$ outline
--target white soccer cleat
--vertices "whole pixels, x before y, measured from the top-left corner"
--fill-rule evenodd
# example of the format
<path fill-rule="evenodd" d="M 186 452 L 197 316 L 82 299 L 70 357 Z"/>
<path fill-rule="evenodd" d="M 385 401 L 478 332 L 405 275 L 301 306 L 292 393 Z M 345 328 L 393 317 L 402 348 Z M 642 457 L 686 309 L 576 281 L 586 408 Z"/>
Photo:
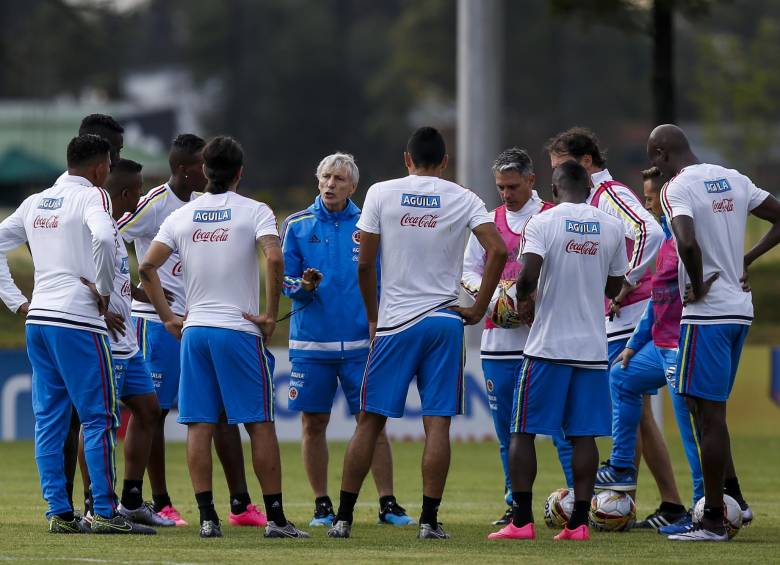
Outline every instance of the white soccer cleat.
<path fill-rule="evenodd" d="M 668 536 L 668 539 L 674 541 L 687 541 L 710 542 L 726 542 L 730 540 L 728 534 L 724 529 L 723 533 L 717 533 L 706 529 L 699 525 L 691 529 L 690 531 Z"/>

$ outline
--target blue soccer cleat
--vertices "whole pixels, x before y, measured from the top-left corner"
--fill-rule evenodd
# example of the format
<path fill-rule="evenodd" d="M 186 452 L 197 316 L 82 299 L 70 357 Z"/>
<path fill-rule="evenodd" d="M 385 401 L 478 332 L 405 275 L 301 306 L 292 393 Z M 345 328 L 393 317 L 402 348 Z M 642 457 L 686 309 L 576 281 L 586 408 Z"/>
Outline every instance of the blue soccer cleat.
<path fill-rule="evenodd" d="M 608 463 L 604 463 L 597 471 L 594 490 L 610 490 L 626 492 L 636 490 L 637 483 L 635 470 L 630 469 L 620 470 Z"/>
<path fill-rule="evenodd" d="M 404 508 L 399 505 L 394 498 L 385 503 L 383 507 L 381 507 L 378 516 L 378 523 L 383 524 L 387 524 L 397 526 L 404 526 L 416 524 L 415 520 L 408 516 Z"/>
<path fill-rule="evenodd" d="M 662 527 L 657 530 L 659 534 L 668 536 L 671 535 L 677 535 L 689 532 L 694 528 L 691 511 L 689 511 L 678 521 L 670 525 Z"/>
<path fill-rule="evenodd" d="M 335 519 L 335 515 L 332 504 L 328 501 L 319 503 L 315 507 L 315 513 L 310 523 L 310 527 L 326 527 L 328 528 L 332 527 Z"/>

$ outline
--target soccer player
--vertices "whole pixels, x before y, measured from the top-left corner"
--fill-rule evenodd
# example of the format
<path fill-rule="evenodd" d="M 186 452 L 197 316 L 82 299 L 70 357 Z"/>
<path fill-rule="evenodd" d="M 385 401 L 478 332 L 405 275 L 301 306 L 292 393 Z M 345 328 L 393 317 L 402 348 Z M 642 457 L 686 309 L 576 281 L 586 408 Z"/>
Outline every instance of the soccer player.
<path fill-rule="evenodd" d="M 521 259 L 523 266 L 517 282 L 518 312 L 529 319 L 535 302 L 534 320 L 525 346 L 523 363 L 516 382 L 510 451 L 513 498 L 513 521 L 499 531 L 489 535 L 488 539 L 536 539 L 532 507 L 532 489 L 537 470 L 534 440 L 536 433 L 554 435 L 562 429 L 573 445 L 572 465 L 575 499 L 573 511 L 566 527 L 554 539 L 584 541 L 589 540 L 588 517 L 598 459 L 595 437 L 610 435 L 610 417 L 607 342 L 600 301 L 603 294 L 612 299 L 620 291 L 627 266 L 623 225 L 612 216 L 588 204 L 589 176 L 585 168 L 573 161 L 564 161 L 553 172 L 552 192 L 557 206 L 533 217 L 525 226 Z M 536 291 L 535 301 L 530 296 Z"/>
<path fill-rule="evenodd" d="M 134 522 L 154 526 L 175 526 L 175 522 L 155 513 L 150 504 L 144 502 L 142 494 L 143 477 L 147 466 L 153 435 L 161 412 L 150 374 L 138 346 L 135 333 L 130 325 L 132 283 L 130 279 L 129 260 L 126 248 L 115 222 L 125 214 L 135 210 L 140 197 L 143 183 L 142 165 L 130 160 L 120 159 L 112 169 L 105 186 L 111 200 L 115 231 L 116 259 L 116 270 L 109 308 L 104 317 L 108 326 L 117 396 L 131 412 L 124 442 L 125 472 L 119 512 Z M 138 299 L 144 294 L 142 290 L 135 288 L 135 295 Z"/>
<path fill-rule="evenodd" d="M 27 198 L 15 212 L 0 224 L 0 294 L 8 308 L 26 317 L 26 341 L 33 372 L 33 408 L 36 422 L 35 453 L 44 498 L 48 505 L 49 532 L 58 533 L 80 533 L 85 531 L 76 517 L 67 494 L 63 452 L 63 444 L 68 433 L 73 404 L 83 425 L 86 461 L 93 481 L 94 516 L 91 531 L 95 533 L 154 533 L 153 529 L 134 524 L 116 512 L 114 489 L 114 450 L 117 424 L 115 385 L 104 316 L 108 306 L 114 278 L 116 248 L 108 195 L 101 188 L 109 172 L 109 143 L 99 136 L 87 134 L 73 138 L 67 148 L 68 173 L 58 179 L 53 187 Z M 5 255 L 26 241 L 29 245 L 35 269 L 35 284 L 32 301 L 28 302 L 12 281 Z M 94 282 L 99 299 L 80 281 L 81 277 Z"/>
<path fill-rule="evenodd" d="M 293 302 L 289 347 L 292 368 L 288 394 L 288 409 L 301 412 L 302 428 L 302 446 L 304 465 L 315 496 L 315 512 L 309 526 L 331 526 L 336 514 L 327 492 L 328 450 L 326 432 L 337 387 L 340 381 L 351 413 L 356 416 L 360 410 L 360 388 L 367 358 L 369 342 L 368 324 L 357 281 L 357 263 L 360 239 L 356 226 L 361 211 L 350 198 L 357 188 L 360 173 L 352 155 L 336 153 L 322 159 L 316 170 L 319 193 L 313 205 L 288 217 L 282 228 L 282 245 L 285 263 L 285 279 L 283 291 Z M 371 468 L 379 495 L 379 523 L 403 526 L 415 523 L 393 497 L 393 476 L 391 448 L 386 433 L 381 431 Z"/>
<path fill-rule="evenodd" d="M 676 381 L 676 363 L 682 305 L 678 282 L 678 263 L 675 244 L 661 210 L 660 193 L 663 182 L 660 170 L 654 167 L 643 172 L 645 197 L 647 209 L 660 219 L 666 238 L 656 258 L 656 268 L 652 280 L 652 294 L 645 313 L 611 371 L 623 373 L 610 381 L 617 384 L 614 391 L 619 397 L 620 412 L 613 414 L 613 443 L 610 459 L 596 474 L 596 488 L 630 492 L 636 490 L 636 469 L 635 462 L 638 427 L 643 409 L 643 394 Z M 670 385 L 672 403 L 691 474 L 693 486 L 693 506 L 703 495 L 703 485 L 696 433 L 685 399 Z M 662 476 L 667 477 L 666 488 L 661 491 L 662 502 L 659 508 L 647 521 L 653 529 L 658 529 L 690 518 L 681 502 L 672 471 L 668 452 L 665 448 L 654 460 L 664 466 Z"/>
<path fill-rule="evenodd" d="M 201 538 L 221 537 L 220 521 L 213 505 L 211 440 L 224 411 L 229 424 L 243 423 L 250 437 L 254 469 L 262 488 L 268 519 L 265 537 L 309 537 L 285 519 L 282 502 L 280 453 L 273 419 L 273 358 L 264 345 L 275 329 L 284 265 L 274 214 L 268 206 L 235 193 L 243 172 L 243 149 L 233 138 L 219 136 L 210 141 L 203 150 L 203 168 L 208 179 L 204 195 L 175 211 L 165 220 L 143 259 L 140 271 L 145 287 L 163 324 L 173 337 L 182 339 L 182 361 L 179 422 L 187 425 L 187 461 L 200 513 Z M 158 273 L 176 250 L 179 254 L 183 271 L 188 310 L 186 320 L 174 313 L 165 298 Z M 259 269 L 257 247 L 261 248 L 266 260 L 266 311 L 259 316 Z"/>
<path fill-rule="evenodd" d="M 72 410 L 72 414 L 69 432 L 66 438 L 63 451 L 65 462 L 66 484 L 69 498 L 72 503 L 73 491 L 73 483 L 78 459 L 80 465 L 84 491 L 85 509 L 85 516 L 88 516 L 90 504 L 89 497 L 89 479 L 86 462 L 83 455 L 83 437 L 79 438 L 80 423 L 75 405 Z M 78 131 L 78 135 L 91 134 L 98 135 L 106 140 L 110 145 L 109 151 L 111 168 L 118 162 L 123 145 L 123 136 L 124 128 L 111 116 L 104 114 L 90 114 L 83 118 Z"/>
<path fill-rule="evenodd" d="M 415 376 L 421 400 L 426 441 L 422 459 L 423 497 L 418 537 L 422 539 L 445 539 L 449 537 L 438 522 L 438 514 L 450 461 L 449 429 L 451 417 L 463 412 L 463 324 L 476 324 L 482 319 L 498 282 L 507 256 L 506 248 L 484 204 L 473 192 L 440 178 L 448 162 L 444 140 L 436 128 L 424 127 L 415 131 L 408 141 L 404 160 L 410 176 L 378 183 L 369 188 L 359 222 L 360 246 L 358 265 L 359 284 L 366 310 L 372 342 L 361 390 L 361 415 L 345 456 L 339 507 L 333 527 L 328 532 L 329 537 L 344 538 L 350 537 L 354 508 L 362 483 L 371 465 L 377 440 L 389 417 L 403 417 L 409 384 Z M 473 307 L 456 308 L 462 271 L 464 242 L 467 229 L 474 233 L 487 254 L 482 284 Z M 376 257 L 379 252 L 382 274 L 381 303 L 377 301 Z"/>
<path fill-rule="evenodd" d="M 726 419 L 726 406 L 734 381 L 743 344 L 753 317 L 752 295 L 741 285 L 747 276 L 747 269 L 755 260 L 780 242 L 780 203 L 771 195 L 755 186 L 749 178 L 732 169 L 700 162 L 693 152 L 683 131 L 676 126 L 667 124 L 656 127 L 648 139 L 647 150 L 649 159 L 670 181 L 660 196 L 665 214 L 670 221 L 680 261 L 680 287 L 684 288 L 682 322 L 677 362 L 677 391 L 686 397 L 690 409 L 697 421 L 701 435 L 700 444 L 705 497 L 703 520 L 699 526 L 668 538 L 681 541 L 728 541 L 723 521 L 723 493 L 739 489 L 730 457 L 730 441 Z M 752 249 L 744 253 L 745 226 L 749 212 L 772 223 L 772 228 Z M 732 477 L 727 483 L 723 477 Z"/>
<path fill-rule="evenodd" d="M 177 396 L 180 374 L 180 343 L 166 331 L 152 305 L 136 298 L 132 304 L 133 323 L 137 334 L 137 339 L 152 376 L 162 412 L 155 431 L 148 468 L 155 510 L 164 517 L 173 520 L 179 525 L 187 525 L 170 499 L 166 483 L 164 421 Z M 145 255 L 164 220 L 172 213 L 199 195 L 206 183 L 204 174 L 202 152 L 206 142 L 194 134 L 181 134 L 174 140 L 169 153 L 171 176 L 168 182 L 149 191 L 139 202 L 135 211 L 122 217 L 118 224 L 124 240 L 133 243 L 139 261 Z M 228 522 L 233 525 L 264 526 L 267 518 L 251 502 L 245 476 L 242 444 L 238 428 L 222 422 L 218 425 L 214 435 L 216 449 L 224 470 L 230 493 L 231 509 Z M 182 278 L 182 266 L 178 252 L 174 250 L 158 273 L 163 285 L 173 295 L 172 310 L 179 316 L 185 315 L 186 303 Z"/>
<path fill-rule="evenodd" d="M 522 362 L 522 351 L 528 335 L 528 326 L 515 318 L 501 316 L 500 310 L 502 305 L 495 294 L 488 312 L 493 314 L 486 319 L 481 341 L 481 360 L 491 414 L 499 444 L 500 456 L 505 479 L 504 498 L 508 506 L 501 518 L 495 521 L 493 525 L 506 525 L 512 518 L 511 499 L 511 487 L 508 459 L 510 436 L 512 403 L 516 374 Z M 533 215 L 550 208 L 552 204 L 542 201 L 534 190 L 535 176 L 532 162 L 526 151 L 518 148 L 511 148 L 502 152 L 495 161 L 492 168 L 498 193 L 503 204 L 492 212 L 496 226 L 509 252 L 509 256 L 502 272 L 499 290 L 503 293 L 516 282 L 521 266 L 518 253 L 521 242 L 523 228 Z M 462 285 L 472 296 L 479 290 L 486 257 L 486 253 L 472 234 L 468 242 L 464 260 Z M 571 446 L 560 433 L 553 437 L 568 486 L 573 487 L 571 473 Z"/>
<path fill-rule="evenodd" d="M 595 134 L 586 128 L 574 127 L 551 138 L 546 147 L 553 168 L 566 160 L 575 160 L 588 171 L 592 188 L 587 202 L 618 219 L 624 227 L 629 267 L 623 286 L 619 294 L 610 301 L 605 300 L 605 320 L 608 339 L 608 359 L 611 367 L 623 350 L 647 306 L 651 290 L 651 267 L 664 238 L 662 229 L 629 187 L 613 179 L 606 166 L 606 159 Z M 665 491 L 670 478 L 662 472 L 663 466 L 651 457 L 666 452 L 662 434 L 649 409 L 642 412 L 641 427 L 642 451 L 651 458 L 648 465 L 660 489 Z M 620 398 L 616 391 L 617 383 L 610 379 L 613 422 L 620 410 Z M 657 511 L 645 519 L 644 524 L 649 524 L 655 519 L 664 517 L 663 512 Z M 610 374 L 610 378 L 622 377 L 623 373 Z"/>

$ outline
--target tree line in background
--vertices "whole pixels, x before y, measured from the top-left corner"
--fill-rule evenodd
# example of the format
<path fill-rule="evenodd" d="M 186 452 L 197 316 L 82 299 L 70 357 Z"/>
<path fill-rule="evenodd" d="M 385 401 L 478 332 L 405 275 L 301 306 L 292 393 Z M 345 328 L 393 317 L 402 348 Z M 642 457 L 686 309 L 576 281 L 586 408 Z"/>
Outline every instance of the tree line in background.
<path fill-rule="evenodd" d="M 362 170 L 361 188 L 378 179 L 403 174 L 401 152 L 410 128 L 423 122 L 438 126 L 454 141 L 456 0 L 285 0 L 198 2 L 182 0 L 152 0 L 128 12 L 117 12 L 104 2 L 74 4 L 60 0 L 4 0 L 0 6 L 0 98 L 47 98 L 95 89 L 112 99 L 121 98 L 124 73 L 170 67 L 188 69 L 198 85 L 217 84 L 219 93 L 202 118 L 208 134 L 229 133 L 243 142 L 248 156 L 246 183 L 263 188 L 276 204 L 287 205 L 308 199 L 314 183 L 313 172 L 320 157 L 339 149 L 354 153 Z M 611 165 L 618 177 L 638 185 L 638 170 L 645 167 L 644 139 L 658 116 L 676 116 L 679 121 L 700 121 L 706 141 L 718 149 L 729 164 L 744 169 L 772 189 L 780 171 L 780 155 L 773 151 L 780 111 L 780 3 L 769 0 L 526 0 L 505 2 L 504 103 L 504 145 L 525 145 L 536 160 L 543 187 L 550 173 L 541 145 L 556 131 L 577 124 L 594 128 L 610 151 Z"/>

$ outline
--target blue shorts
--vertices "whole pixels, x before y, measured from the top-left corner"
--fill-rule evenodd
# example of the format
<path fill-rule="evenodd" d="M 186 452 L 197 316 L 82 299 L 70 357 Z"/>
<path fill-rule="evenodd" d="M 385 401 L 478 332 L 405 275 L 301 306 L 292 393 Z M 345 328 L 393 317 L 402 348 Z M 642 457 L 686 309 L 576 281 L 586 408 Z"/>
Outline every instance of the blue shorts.
<path fill-rule="evenodd" d="M 608 369 L 588 369 L 553 363 L 543 360 L 525 358 L 516 378 L 513 406 L 512 433 L 544 434 L 554 436 L 562 429 L 566 437 L 607 436 L 611 434 L 611 407 Z"/>
<path fill-rule="evenodd" d="M 453 416 L 464 412 L 464 375 L 463 322 L 460 316 L 449 310 L 443 309 L 428 316 L 414 325 L 395 334 L 375 337 L 371 346 L 361 388 L 361 411 L 398 418 L 403 417 L 409 385 L 416 375 L 423 416 Z"/>
<path fill-rule="evenodd" d="M 138 396 L 154 393 L 155 389 L 147 366 L 140 351 L 132 357 L 127 359 L 113 359 L 117 398 L 123 399 Z"/>
<path fill-rule="evenodd" d="M 308 360 L 293 360 L 290 377 L 288 392 L 288 410 L 310 413 L 330 413 L 339 382 L 347 400 L 348 405 L 351 415 L 360 412 L 360 389 L 366 365 L 366 357 L 333 362 Z"/>
<path fill-rule="evenodd" d="M 735 378 L 743 345 L 749 329 L 748 325 L 736 324 L 698 325 L 682 324 L 678 353 L 677 391 L 680 395 L 701 398 L 707 400 L 725 402 L 729 397 Z"/>
<path fill-rule="evenodd" d="M 133 317 L 138 343 L 152 379 L 161 409 L 168 410 L 173 406 L 179 389 L 180 369 L 180 342 L 171 334 L 167 331 L 163 323 L 142 318 Z"/>
<path fill-rule="evenodd" d="M 218 423 L 224 411 L 228 424 L 271 422 L 274 417 L 273 405 L 274 397 L 272 377 L 275 362 L 272 354 L 265 348 L 262 337 L 246 332 L 221 328 L 196 326 L 185 329 L 182 340 L 182 369 L 179 396 L 179 423 Z"/>

